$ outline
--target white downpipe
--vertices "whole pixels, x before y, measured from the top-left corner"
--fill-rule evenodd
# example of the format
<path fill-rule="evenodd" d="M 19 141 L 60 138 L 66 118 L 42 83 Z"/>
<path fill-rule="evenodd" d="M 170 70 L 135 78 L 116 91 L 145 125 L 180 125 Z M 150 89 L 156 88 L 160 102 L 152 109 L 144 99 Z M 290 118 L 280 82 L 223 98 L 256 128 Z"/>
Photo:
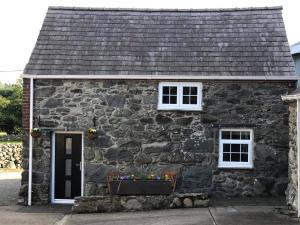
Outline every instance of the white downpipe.
<path fill-rule="evenodd" d="M 32 204 L 32 144 L 33 140 L 31 135 L 30 134 L 30 133 L 33 128 L 33 78 L 30 78 L 30 115 L 29 132 L 29 167 L 28 184 L 28 205 L 31 206 Z"/>
<path fill-rule="evenodd" d="M 297 120 L 296 125 L 297 133 L 296 137 L 297 145 L 297 213 L 299 218 L 300 216 L 300 181 L 300 101 L 298 97 L 297 102 L 296 116 Z"/>

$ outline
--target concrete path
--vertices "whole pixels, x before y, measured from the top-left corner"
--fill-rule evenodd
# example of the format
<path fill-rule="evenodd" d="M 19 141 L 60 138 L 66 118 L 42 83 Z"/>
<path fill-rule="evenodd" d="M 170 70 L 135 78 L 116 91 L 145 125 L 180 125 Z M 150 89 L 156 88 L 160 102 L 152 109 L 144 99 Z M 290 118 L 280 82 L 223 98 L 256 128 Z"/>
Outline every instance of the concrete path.
<path fill-rule="evenodd" d="M 21 172 L 0 172 L 0 206 L 14 205 L 17 203 L 17 199 L 20 186 L 21 182 Z"/>
<path fill-rule="evenodd" d="M 81 224 L 90 225 L 197 225 L 272 225 L 293 225 L 300 224 L 296 219 L 290 219 L 274 212 L 274 207 L 268 206 L 245 206 L 231 207 L 225 206 L 227 207 L 215 207 L 195 209 L 186 209 L 164 210 L 145 212 L 123 213 L 113 213 L 69 215 L 65 217 L 61 224 L 66 225 L 83 225 Z"/>
<path fill-rule="evenodd" d="M 12 206 L 0 206 L 0 224 L 11 225 L 48 225 L 61 224 L 59 223 L 65 215 L 70 213 L 70 206 L 64 207 L 66 206 L 30 206 L 32 207 L 25 206 L 16 205 Z"/>

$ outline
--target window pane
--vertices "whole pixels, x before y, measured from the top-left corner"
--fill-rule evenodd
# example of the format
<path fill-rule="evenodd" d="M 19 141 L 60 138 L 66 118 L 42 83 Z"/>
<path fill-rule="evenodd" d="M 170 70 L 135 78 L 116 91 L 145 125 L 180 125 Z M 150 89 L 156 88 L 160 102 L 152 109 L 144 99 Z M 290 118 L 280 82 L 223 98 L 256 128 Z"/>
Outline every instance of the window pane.
<path fill-rule="evenodd" d="M 231 144 L 231 152 L 238 152 L 239 154 L 240 150 L 240 144 Z"/>
<path fill-rule="evenodd" d="M 222 139 L 230 139 L 230 131 L 222 131 Z"/>
<path fill-rule="evenodd" d="M 66 198 L 70 198 L 71 196 L 71 181 L 70 180 L 66 180 L 65 183 L 65 196 Z"/>
<path fill-rule="evenodd" d="M 177 95 L 177 87 L 172 86 L 171 88 L 170 86 L 170 94 L 173 95 Z"/>
<path fill-rule="evenodd" d="M 248 154 L 241 154 L 241 162 L 248 162 Z"/>
<path fill-rule="evenodd" d="M 65 141 L 65 154 L 72 154 L 72 138 L 66 138 Z"/>
<path fill-rule="evenodd" d="M 241 144 L 241 152 L 247 153 L 248 151 L 248 145 L 246 144 Z"/>
<path fill-rule="evenodd" d="M 67 176 L 71 176 L 72 164 L 71 165 L 72 160 L 70 159 L 66 159 L 65 162 L 65 175 Z"/>
<path fill-rule="evenodd" d="M 191 95 L 197 95 L 197 87 L 191 87 Z"/>
<path fill-rule="evenodd" d="M 230 144 L 223 144 L 223 152 L 230 152 Z"/>
<path fill-rule="evenodd" d="M 230 160 L 230 153 L 224 153 L 223 156 L 223 161 L 225 161 L 229 162 Z"/>
<path fill-rule="evenodd" d="M 177 96 L 170 96 L 170 104 L 177 104 Z"/>
<path fill-rule="evenodd" d="M 189 104 L 189 96 L 183 96 L 183 104 Z"/>
<path fill-rule="evenodd" d="M 169 96 L 163 96 L 163 98 L 162 103 L 165 104 L 169 104 Z"/>
<path fill-rule="evenodd" d="M 190 90 L 190 87 L 183 87 L 183 95 L 189 95 L 190 93 L 189 94 Z"/>
<path fill-rule="evenodd" d="M 231 161 L 234 162 L 240 162 L 240 154 L 238 153 L 234 153 L 232 154 L 231 155 Z"/>
<path fill-rule="evenodd" d="M 232 131 L 232 139 L 239 140 L 240 140 L 240 131 Z"/>
<path fill-rule="evenodd" d="M 197 104 L 197 96 L 191 96 L 190 99 L 191 102 L 189 103 L 193 104 Z"/>
<path fill-rule="evenodd" d="M 250 132 L 248 131 L 242 131 L 241 134 L 241 139 L 244 140 L 250 140 Z"/>
<path fill-rule="evenodd" d="M 163 95 L 169 95 L 169 87 L 165 86 L 163 88 Z"/>

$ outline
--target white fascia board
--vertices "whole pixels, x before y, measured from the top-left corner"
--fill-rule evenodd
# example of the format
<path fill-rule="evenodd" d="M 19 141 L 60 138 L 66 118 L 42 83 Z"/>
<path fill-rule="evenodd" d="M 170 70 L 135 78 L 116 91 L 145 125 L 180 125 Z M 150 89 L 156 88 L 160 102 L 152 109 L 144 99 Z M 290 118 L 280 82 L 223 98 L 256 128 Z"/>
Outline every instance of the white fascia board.
<path fill-rule="evenodd" d="M 291 52 L 292 56 L 293 54 L 297 54 L 300 53 L 300 44 L 296 44 L 298 45 L 294 45 L 290 47 Z"/>
<path fill-rule="evenodd" d="M 212 75 L 212 76 L 189 75 L 40 75 L 22 74 L 22 78 L 45 79 L 83 79 L 87 80 L 96 79 L 103 80 L 107 79 L 120 80 L 118 79 L 127 80 L 278 80 L 293 81 L 300 80 L 300 77 L 294 76 L 216 76 Z"/>

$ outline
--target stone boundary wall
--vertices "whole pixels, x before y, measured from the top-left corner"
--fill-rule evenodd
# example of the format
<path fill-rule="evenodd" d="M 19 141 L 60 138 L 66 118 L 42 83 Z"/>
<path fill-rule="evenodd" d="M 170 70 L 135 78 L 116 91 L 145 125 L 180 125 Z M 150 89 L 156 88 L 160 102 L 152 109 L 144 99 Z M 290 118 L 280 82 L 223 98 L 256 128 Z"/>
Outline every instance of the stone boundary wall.
<path fill-rule="evenodd" d="M 296 109 L 297 105 L 296 101 L 289 103 L 289 113 L 290 111 L 289 118 L 289 147 L 288 160 L 289 164 L 288 171 L 288 185 L 286 190 L 286 194 L 287 204 L 293 208 L 293 209 L 297 209 L 297 204 L 298 206 L 297 199 L 297 188 L 298 184 L 297 169 L 298 165 L 297 164 L 297 126 L 296 122 L 297 122 L 296 116 L 297 118 L 297 113 Z"/>
<path fill-rule="evenodd" d="M 159 209 L 184 208 L 193 208 L 208 207 L 209 203 L 208 195 L 203 193 L 193 193 L 183 194 L 175 193 L 168 196 L 161 195 L 155 196 L 113 196 L 109 195 L 101 196 L 97 196 L 79 197 L 75 198 L 75 203 L 72 208 L 72 212 L 77 213 L 86 213 L 109 212 L 117 212 L 140 211 L 145 211 Z"/>
<path fill-rule="evenodd" d="M 21 168 L 22 160 L 22 151 L 23 149 L 22 144 L 0 144 L 0 168 L 9 168 L 13 169 L 17 168 Z"/>

